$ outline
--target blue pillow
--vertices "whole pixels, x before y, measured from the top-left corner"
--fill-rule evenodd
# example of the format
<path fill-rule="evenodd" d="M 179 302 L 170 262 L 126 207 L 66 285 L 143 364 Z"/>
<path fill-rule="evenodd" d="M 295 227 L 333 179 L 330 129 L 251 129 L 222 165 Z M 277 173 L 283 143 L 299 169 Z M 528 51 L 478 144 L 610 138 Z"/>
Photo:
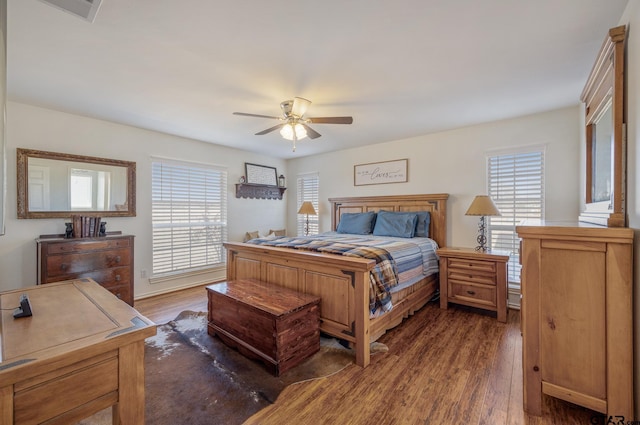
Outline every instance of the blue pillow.
<path fill-rule="evenodd" d="M 420 211 L 415 213 L 417 214 L 417 221 L 416 228 L 414 236 L 417 237 L 429 237 L 430 219 L 430 211 Z"/>
<path fill-rule="evenodd" d="M 417 215 L 418 214 L 410 212 L 397 212 L 379 211 L 377 217 L 373 234 L 377 236 L 389 236 L 407 238 L 413 238 L 416 229 Z"/>
<path fill-rule="evenodd" d="M 376 212 L 367 212 L 365 213 L 343 213 L 340 218 L 337 229 L 337 233 L 360 234 L 371 234 L 376 217 Z"/>

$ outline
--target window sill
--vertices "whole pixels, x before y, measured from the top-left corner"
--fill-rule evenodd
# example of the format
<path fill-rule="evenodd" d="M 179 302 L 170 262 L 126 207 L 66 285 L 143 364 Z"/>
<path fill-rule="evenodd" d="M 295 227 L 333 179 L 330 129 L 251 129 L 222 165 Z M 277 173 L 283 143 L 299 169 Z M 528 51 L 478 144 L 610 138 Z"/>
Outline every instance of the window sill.
<path fill-rule="evenodd" d="M 175 272 L 163 274 L 155 275 L 149 278 L 149 283 L 154 284 L 172 282 L 195 277 L 207 275 L 218 272 L 226 272 L 226 266 L 225 264 L 217 266 L 194 270 L 179 272 Z"/>

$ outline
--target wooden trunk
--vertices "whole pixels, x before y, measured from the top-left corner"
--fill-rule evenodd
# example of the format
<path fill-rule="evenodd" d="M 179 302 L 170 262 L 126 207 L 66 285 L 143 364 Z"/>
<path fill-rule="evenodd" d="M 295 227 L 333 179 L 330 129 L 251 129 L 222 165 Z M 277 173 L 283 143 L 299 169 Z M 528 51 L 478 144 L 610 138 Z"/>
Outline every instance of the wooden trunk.
<path fill-rule="evenodd" d="M 261 360 L 271 372 L 277 376 L 294 367 L 319 350 L 319 312 L 320 298 L 275 286 L 257 280 L 247 279 L 220 283 L 207 286 L 208 300 L 208 331 L 210 335 L 217 335 L 227 344 L 235 348 L 248 357 Z"/>

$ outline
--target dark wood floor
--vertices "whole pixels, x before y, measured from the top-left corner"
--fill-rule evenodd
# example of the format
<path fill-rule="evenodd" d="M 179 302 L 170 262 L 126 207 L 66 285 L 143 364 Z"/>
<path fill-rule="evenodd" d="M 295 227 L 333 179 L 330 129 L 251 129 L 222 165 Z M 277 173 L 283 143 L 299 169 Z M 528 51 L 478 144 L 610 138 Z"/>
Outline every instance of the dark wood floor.
<path fill-rule="evenodd" d="M 436 303 L 431 303 L 384 336 L 379 340 L 389 346 L 389 352 L 375 355 L 369 367 L 362 369 L 354 364 L 333 376 L 290 386 L 281 394 L 276 403 L 253 416 L 245 424 L 380 424 L 534 424 L 539 425 L 590 424 L 597 413 L 544 395 L 543 417 L 528 416 L 522 409 L 522 373 L 521 356 L 522 344 L 518 311 L 510 310 L 507 324 L 499 323 L 489 315 L 458 307 L 441 310 Z M 183 310 L 207 311 L 206 289 L 199 287 L 138 301 L 134 306 L 144 315 L 157 323 L 166 323 Z"/>

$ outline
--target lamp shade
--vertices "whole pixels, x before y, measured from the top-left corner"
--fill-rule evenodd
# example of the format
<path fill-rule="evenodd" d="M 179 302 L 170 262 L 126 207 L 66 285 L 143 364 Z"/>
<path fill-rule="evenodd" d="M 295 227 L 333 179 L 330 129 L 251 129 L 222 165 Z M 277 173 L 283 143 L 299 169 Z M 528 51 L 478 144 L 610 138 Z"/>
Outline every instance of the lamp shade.
<path fill-rule="evenodd" d="M 500 216 L 501 214 L 491 198 L 485 194 L 476 196 L 465 214 L 471 216 Z"/>
<path fill-rule="evenodd" d="M 298 215 L 299 214 L 318 215 L 317 214 L 311 202 L 307 201 L 303 202 L 303 203 L 298 211 Z"/>
<path fill-rule="evenodd" d="M 305 128 L 299 123 L 289 123 L 284 125 L 280 131 L 281 136 L 288 140 L 294 140 L 294 132 L 296 140 L 300 140 L 308 136 Z"/>

